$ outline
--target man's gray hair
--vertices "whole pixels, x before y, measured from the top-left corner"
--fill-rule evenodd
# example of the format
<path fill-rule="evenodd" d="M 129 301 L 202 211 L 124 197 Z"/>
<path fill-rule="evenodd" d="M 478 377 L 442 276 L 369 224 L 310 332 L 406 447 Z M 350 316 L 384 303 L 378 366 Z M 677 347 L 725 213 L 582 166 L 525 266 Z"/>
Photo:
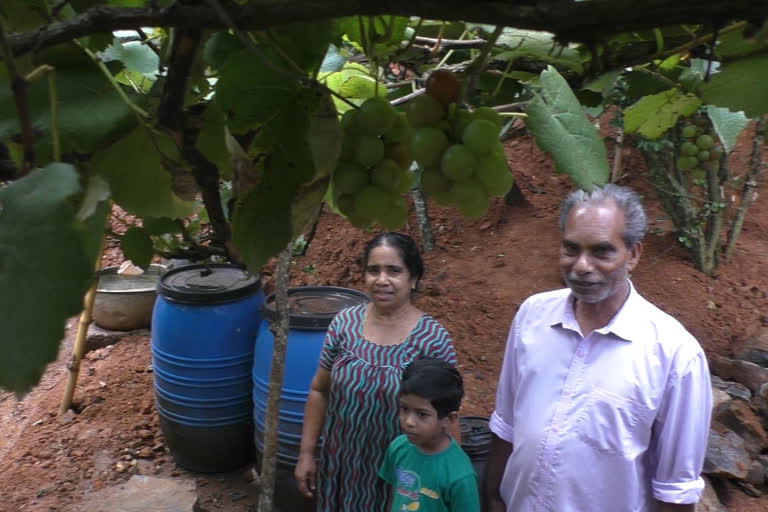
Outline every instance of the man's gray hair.
<path fill-rule="evenodd" d="M 560 231 L 564 232 L 566 222 L 569 214 L 573 207 L 580 203 L 595 204 L 612 201 L 623 211 L 625 219 L 625 227 L 622 237 L 627 247 L 631 248 L 643 238 L 647 230 L 647 217 L 638 194 L 628 187 L 611 184 L 607 184 L 603 186 L 594 186 L 591 194 L 580 189 L 569 194 L 562 202 L 559 221 Z"/>

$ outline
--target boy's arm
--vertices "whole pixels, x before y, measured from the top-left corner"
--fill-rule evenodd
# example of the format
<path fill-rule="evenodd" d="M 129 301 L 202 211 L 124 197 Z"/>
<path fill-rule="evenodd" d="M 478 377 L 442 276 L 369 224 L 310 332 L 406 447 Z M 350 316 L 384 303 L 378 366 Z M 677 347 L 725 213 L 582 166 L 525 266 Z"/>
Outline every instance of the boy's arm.
<path fill-rule="evenodd" d="M 386 510 L 387 512 L 391 512 L 392 508 L 393 499 L 393 495 L 394 489 L 392 485 L 389 485 L 389 491 Z"/>
<path fill-rule="evenodd" d="M 450 487 L 447 499 L 449 512 L 480 512 L 480 501 L 477 480 L 474 472 L 454 482 Z"/>

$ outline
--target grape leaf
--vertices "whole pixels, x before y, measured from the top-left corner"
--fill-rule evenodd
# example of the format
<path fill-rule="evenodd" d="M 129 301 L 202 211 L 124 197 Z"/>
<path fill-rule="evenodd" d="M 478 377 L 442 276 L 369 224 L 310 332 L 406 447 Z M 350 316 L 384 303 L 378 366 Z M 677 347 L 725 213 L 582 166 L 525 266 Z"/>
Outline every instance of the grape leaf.
<path fill-rule="evenodd" d="M 624 123 L 624 129 L 627 134 L 638 133 L 649 139 L 657 139 L 675 124 L 681 116 L 689 116 L 696 112 L 702 101 L 692 93 L 683 93 L 678 89 L 674 88 L 652 95 L 644 97 L 625 110 Z"/>
<path fill-rule="evenodd" d="M 217 166 L 222 179 L 227 180 L 232 180 L 232 156 L 229 151 L 226 144 L 226 120 L 224 115 L 218 107 L 217 103 L 211 101 L 208 105 L 202 117 L 200 132 L 198 136 L 197 147 L 206 158 Z"/>
<path fill-rule="evenodd" d="M 245 133 L 275 118 L 284 110 L 290 108 L 300 85 L 293 73 L 289 73 L 278 54 L 266 47 L 262 49 L 265 60 L 284 71 L 276 71 L 246 48 L 231 56 L 221 69 L 221 75 L 217 84 L 216 101 L 227 117 L 229 129 L 235 134 Z"/>
<path fill-rule="evenodd" d="M 139 127 L 107 149 L 95 154 L 89 163 L 90 167 L 110 184 L 114 200 L 130 213 L 139 216 L 181 218 L 190 214 L 194 207 L 194 203 L 182 200 L 172 192 L 171 175 L 162 165 L 164 159 L 179 161 L 178 150 L 166 134 L 151 133 L 143 127 Z"/>
<path fill-rule="evenodd" d="M 626 93 L 627 101 L 634 102 L 646 96 L 655 94 L 670 89 L 670 84 L 657 75 L 646 71 L 634 70 L 624 74 L 624 79 L 628 86 Z"/>
<path fill-rule="evenodd" d="M 182 231 L 178 221 L 176 220 L 165 217 L 158 218 L 154 217 L 146 217 L 142 219 L 144 231 L 149 235 L 160 235 L 168 233 L 178 233 Z"/>
<path fill-rule="evenodd" d="M 505 28 L 497 41 L 497 45 L 505 50 L 493 56 L 493 60 L 509 61 L 513 62 L 521 58 L 532 58 L 553 65 L 561 66 L 581 74 L 583 70 L 581 57 L 577 49 L 567 46 L 562 46 L 555 41 L 553 33 L 509 28 Z"/>
<path fill-rule="evenodd" d="M 135 126 L 135 120 L 129 108 L 111 86 L 100 70 L 91 65 L 91 69 L 57 69 L 55 76 L 58 93 L 59 130 L 63 152 L 90 153 L 108 145 Z M 42 79 L 29 83 L 28 102 L 31 120 L 35 128 L 42 134 L 35 148 L 39 160 L 43 161 L 52 154 L 51 119 L 48 80 Z M 4 77 L 0 75 L 0 139 L 10 138 L 20 133 L 16 108 L 11 89 Z"/>
<path fill-rule="evenodd" d="M 119 61 L 123 63 L 127 69 L 138 72 L 154 79 L 158 72 L 159 57 L 149 46 L 137 41 L 130 41 L 123 43 L 116 37 L 110 45 L 101 54 L 102 59 L 106 62 L 113 61 Z"/>
<path fill-rule="evenodd" d="M 64 336 L 66 320 L 81 311 L 84 294 L 93 276 L 93 259 L 87 254 L 83 238 L 84 226 L 75 218 L 75 207 L 72 197 L 81 192 L 78 173 L 72 166 L 65 164 L 54 164 L 38 170 L 0 190 L 0 290 L 0 309 L 4 318 L 0 325 L 0 343 L 3 349 L 3 356 L 0 360 L 0 386 L 20 392 L 28 391 L 39 380 L 47 363 L 55 359 L 60 341 Z"/>
<path fill-rule="evenodd" d="M 709 105 L 707 108 L 707 113 L 719 138 L 723 145 L 726 152 L 730 153 L 734 148 L 739 135 L 742 133 L 749 123 L 749 119 L 745 116 L 743 112 L 732 112 L 726 108 L 720 108 Z"/>
<path fill-rule="evenodd" d="M 329 45 L 332 41 L 338 39 L 339 26 L 335 20 L 315 20 L 310 22 L 299 22 L 276 27 L 269 30 L 269 41 L 277 45 L 295 65 L 309 73 L 320 68 Z"/>
<path fill-rule="evenodd" d="M 340 128 L 328 96 L 310 89 L 302 94 L 270 124 L 264 126 L 259 136 L 261 147 L 267 156 L 260 182 L 237 200 L 232 221 L 232 238 L 243 260 L 251 271 L 258 272 L 263 264 L 287 245 L 289 241 L 302 232 L 316 217 L 328 186 L 330 169 L 334 168 L 340 148 Z"/>
<path fill-rule="evenodd" d="M 203 60 L 207 65 L 216 68 L 221 68 L 231 55 L 241 52 L 245 47 L 238 37 L 227 32 L 217 32 L 210 37 L 205 43 L 202 54 Z"/>
<path fill-rule="evenodd" d="M 153 253 L 153 244 L 148 234 L 143 228 L 134 226 L 129 228 L 123 235 L 121 239 L 120 246 L 124 256 L 135 265 L 145 269 L 150 264 Z"/>
<path fill-rule="evenodd" d="M 320 72 L 327 72 L 340 71 L 344 66 L 346 59 L 339 51 L 338 47 L 334 44 L 330 44 L 321 65 Z"/>
<path fill-rule="evenodd" d="M 377 57 L 384 58 L 398 50 L 401 42 L 405 37 L 405 30 L 408 25 L 409 18 L 400 16 L 375 16 L 374 21 L 374 27 L 376 34 L 376 40 L 374 52 Z M 338 29 L 340 33 L 346 34 L 349 40 L 362 48 L 364 41 L 370 45 L 371 35 L 371 24 L 368 17 L 355 17 L 340 18 Z M 367 52 L 370 48 L 363 48 Z"/>
<path fill-rule="evenodd" d="M 755 56 L 724 64 L 719 73 L 713 75 L 708 83 L 703 84 L 701 90 L 703 99 L 705 103 L 727 108 L 733 112 L 744 111 L 747 116 L 753 118 L 768 113 L 768 95 L 765 91 L 765 85 L 768 81 L 768 56 Z"/>
<path fill-rule="evenodd" d="M 594 184 L 605 184 L 610 173 L 605 147 L 596 129 L 587 118 L 580 103 L 565 80 L 553 67 L 549 66 L 541 75 L 540 81 L 541 87 L 525 109 L 528 116 L 526 123 L 536 139 L 539 146 L 553 156 L 557 171 L 561 173 L 567 173 L 578 186 L 585 190 L 590 190 Z"/>

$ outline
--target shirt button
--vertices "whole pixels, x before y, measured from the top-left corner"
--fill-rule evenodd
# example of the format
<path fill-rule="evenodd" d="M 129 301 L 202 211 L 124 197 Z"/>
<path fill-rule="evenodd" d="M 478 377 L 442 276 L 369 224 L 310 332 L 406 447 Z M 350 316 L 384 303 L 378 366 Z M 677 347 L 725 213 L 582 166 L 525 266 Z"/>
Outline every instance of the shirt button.
<path fill-rule="evenodd" d="M 578 356 L 576 357 L 583 358 L 584 356 L 584 351 L 580 349 L 581 350 L 578 350 L 576 354 Z"/>

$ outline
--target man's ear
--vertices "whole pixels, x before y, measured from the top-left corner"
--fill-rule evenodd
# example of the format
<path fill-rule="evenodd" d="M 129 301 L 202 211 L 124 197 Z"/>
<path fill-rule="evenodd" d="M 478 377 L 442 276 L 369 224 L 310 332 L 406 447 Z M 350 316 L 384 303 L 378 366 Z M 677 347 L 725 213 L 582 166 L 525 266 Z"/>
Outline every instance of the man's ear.
<path fill-rule="evenodd" d="M 458 421 L 459 418 L 458 411 L 454 411 L 449 413 L 443 418 L 443 421 L 447 424 L 452 424 Z"/>

